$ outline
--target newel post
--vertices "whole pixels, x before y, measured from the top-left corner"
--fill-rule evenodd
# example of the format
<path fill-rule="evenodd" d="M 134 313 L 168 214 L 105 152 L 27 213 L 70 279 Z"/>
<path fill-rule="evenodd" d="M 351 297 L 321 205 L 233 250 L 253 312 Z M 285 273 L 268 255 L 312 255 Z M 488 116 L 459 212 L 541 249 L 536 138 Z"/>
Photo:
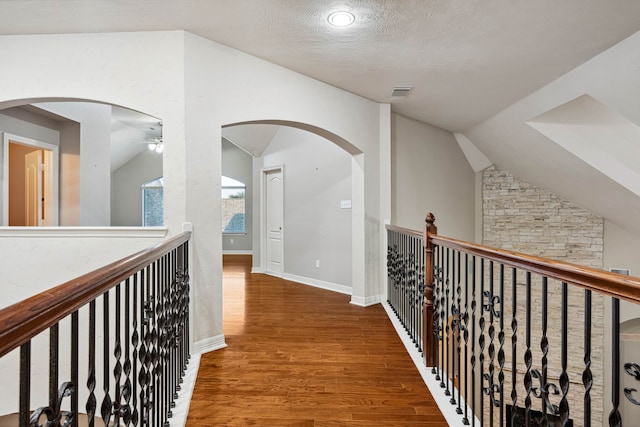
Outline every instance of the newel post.
<path fill-rule="evenodd" d="M 425 239 L 425 291 L 423 307 L 423 341 L 424 361 L 425 365 L 429 367 L 435 365 L 435 356 L 437 349 L 437 343 L 435 342 L 434 329 L 434 270 L 433 247 L 432 236 L 437 235 L 437 228 L 435 224 L 435 216 L 429 212 L 426 218 Z"/>

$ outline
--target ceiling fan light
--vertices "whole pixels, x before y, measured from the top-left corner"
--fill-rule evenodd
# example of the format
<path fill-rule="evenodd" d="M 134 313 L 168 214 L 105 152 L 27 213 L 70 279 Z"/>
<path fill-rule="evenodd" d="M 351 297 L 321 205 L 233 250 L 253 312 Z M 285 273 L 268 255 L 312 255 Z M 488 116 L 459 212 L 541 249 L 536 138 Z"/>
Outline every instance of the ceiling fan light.
<path fill-rule="evenodd" d="M 336 11 L 328 15 L 328 21 L 331 25 L 339 27 L 343 27 L 351 25 L 355 22 L 355 17 L 352 13 L 345 11 Z"/>

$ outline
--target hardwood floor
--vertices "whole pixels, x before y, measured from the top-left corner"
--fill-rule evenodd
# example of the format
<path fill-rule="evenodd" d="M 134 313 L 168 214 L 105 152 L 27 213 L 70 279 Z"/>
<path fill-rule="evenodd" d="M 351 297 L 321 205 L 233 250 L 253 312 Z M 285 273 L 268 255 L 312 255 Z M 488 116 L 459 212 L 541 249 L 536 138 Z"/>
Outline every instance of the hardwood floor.
<path fill-rule="evenodd" d="M 438 427 L 447 425 L 381 306 L 362 308 L 349 303 L 351 297 L 260 274 L 250 274 L 250 256 L 225 256 L 223 279 L 224 313 L 224 331 L 228 347 L 202 356 L 186 427 L 215 426 L 308 426 L 323 427 L 346 426 L 423 426 Z"/>

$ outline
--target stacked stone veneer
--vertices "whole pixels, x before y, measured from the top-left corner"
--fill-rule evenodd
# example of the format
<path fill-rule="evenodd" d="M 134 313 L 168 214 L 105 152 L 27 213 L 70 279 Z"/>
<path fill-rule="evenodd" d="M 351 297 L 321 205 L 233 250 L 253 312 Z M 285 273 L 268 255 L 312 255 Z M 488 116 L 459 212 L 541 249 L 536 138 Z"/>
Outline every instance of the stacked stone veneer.
<path fill-rule="evenodd" d="M 490 167 L 483 172 L 483 244 L 491 246 L 602 269 L 604 222 L 602 218 L 552 194 L 546 190 L 530 184 L 494 167 Z M 584 357 L 584 290 L 570 286 L 569 295 L 569 340 L 568 357 L 570 417 L 574 420 L 574 425 L 584 425 L 583 414 L 584 388 L 582 382 L 582 375 L 585 368 Z M 591 393 L 593 425 L 600 425 L 602 421 L 603 375 L 603 330 L 604 298 L 594 294 L 592 312 L 592 333 L 591 354 L 594 383 Z M 561 329 L 561 284 L 549 279 L 548 315 L 549 362 L 548 381 L 558 386 L 561 369 Z M 525 274 L 518 271 L 516 275 L 517 314 L 516 369 L 516 406 L 525 406 L 524 374 L 526 370 L 524 355 L 526 349 L 525 332 Z M 512 381 L 511 353 L 513 332 L 511 324 L 513 318 L 511 280 L 511 269 L 507 267 L 505 292 L 500 309 L 504 317 L 505 333 L 505 401 L 511 405 Z M 533 369 L 542 370 L 541 330 L 542 318 L 541 306 L 542 300 L 541 277 L 532 275 L 532 290 L 531 347 L 533 355 Z M 540 410 L 542 404 L 541 399 L 531 396 L 533 409 Z M 498 360 L 494 361 L 496 382 L 499 371 Z M 561 396 L 552 396 L 551 403 L 559 404 Z M 540 381 L 534 379 L 533 385 L 540 388 Z M 495 341 L 496 349 L 499 345 L 497 337 Z"/>

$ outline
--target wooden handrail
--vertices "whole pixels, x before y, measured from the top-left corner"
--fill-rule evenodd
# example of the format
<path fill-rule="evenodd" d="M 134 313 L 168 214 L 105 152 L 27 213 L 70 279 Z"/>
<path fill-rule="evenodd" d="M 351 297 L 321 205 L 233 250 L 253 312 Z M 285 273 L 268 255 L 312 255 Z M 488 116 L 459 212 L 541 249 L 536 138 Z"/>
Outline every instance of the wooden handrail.
<path fill-rule="evenodd" d="M 408 235 L 415 238 L 422 239 L 424 238 L 424 234 L 423 232 L 405 228 L 387 224 L 385 228 L 389 231 L 396 232 Z"/>
<path fill-rule="evenodd" d="M 506 250 L 489 247 L 446 237 L 433 235 L 431 239 L 435 244 L 479 256 L 483 258 L 528 271 L 579 286 L 579 287 L 631 302 L 640 305 L 640 278 L 618 274 L 594 268 L 544 258 Z"/>
<path fill-rule="evenodd" d="M 0 310 L 0 357 L 30 340 L 34 336 L 47 329 L 104 293 L 128 277 L 145 267 L 164 254 L 178 247 L 190 238 L 192 232 L 184 232 L 168 240 L 117 261 L 17 303 Z"/>

